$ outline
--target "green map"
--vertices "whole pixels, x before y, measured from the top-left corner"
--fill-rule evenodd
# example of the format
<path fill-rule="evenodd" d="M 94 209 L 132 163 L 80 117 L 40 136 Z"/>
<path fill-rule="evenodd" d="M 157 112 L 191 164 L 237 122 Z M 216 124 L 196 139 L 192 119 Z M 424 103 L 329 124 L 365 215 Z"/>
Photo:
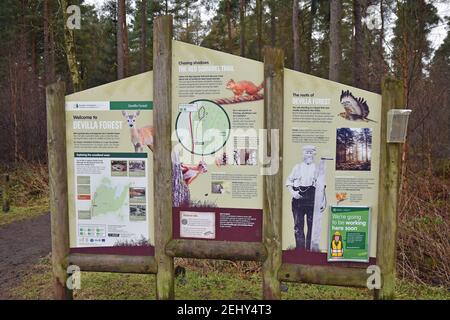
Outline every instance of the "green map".
<path fill-rule="evenodd" d="M 212 101 L 206 100 L 197 100 L 190 103 L 197 105 L 196 111 L 184 111 L 180 112 L 177 118 L 175 127 L 178 139 L 185 149 L 194 154 L 199 155 L 208 155 L 213 154 L 220 150 L 225 144 L 229 138 L 231 125 L 229 118 L 225 110 L 219 105 Z"/>
<path fill-rule="evenodd" d="M 101 183 L 95 191 L 92 202 L 92 216 L 98 216 L 103 214 L 114 213 L 120 215 L 122 209 L 126 204 L 130 184 L 122 185 L 123 186 L 112 185 L 111 180 L 107 178 L 103 178 Z"/>

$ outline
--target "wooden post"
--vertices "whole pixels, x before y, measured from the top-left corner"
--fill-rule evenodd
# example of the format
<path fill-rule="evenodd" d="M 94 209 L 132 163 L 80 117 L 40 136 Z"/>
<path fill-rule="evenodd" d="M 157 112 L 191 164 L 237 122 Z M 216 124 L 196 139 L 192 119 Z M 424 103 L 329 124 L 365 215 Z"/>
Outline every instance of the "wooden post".
<path fill-rule="evenodd" d="M 379 205 L 377 235 L 377 265 L 380 266 L 382 286 L 380 290 L 375 290 L 375 299 L 393 299 L 395 291 L 395 281 L 397 222 L 398 200 L 401 154 L 401 144 L 387 143 L 387 114 L 390 109 L 400 108 L 404 107 L 403 88 L 402 82 L 391 78 L 387 78 L 383 80 L 382 89 L 382 103 L 381 136 L 380 173 L 379 192 Z"/>
<path fill-rule="evenodd" d="M 46 88 L 47 114 L 48 163 L 49 173 L 50 206 L 51 218 L 52 256 L 52 260 L 54 284 L 54 295 L 55 299 L 72 299 L 72 291 L 66 287 L 69 250 L 70 245 L 69 240 L 68 192 L 67 175 L 66 148 L 65 104 L 65 83 L 60 81 L 51 85 Z"/>
<path fill-rule="evenodd" d="M 282 164 L 281 159 L 283 152 L 283 108 L 284 86 L 284 54 L 281 49 L 273 48 L 265 48 L 264 57 L 264 78 L 265 83 L 264 90 L 265 96 L 264 105 L 265 127 L 267 130 L 267 154 L 272 158 L 270 166 L 274 166 L 277 161 L 278 170 L 276 174 L 264 176 L 264 192 L 263 241 L 267 251 L 267 258 L 263 264 L 263 297 L 268 300 L 281 299 L 280 283 L 278 279 L 278 272 L 282 263 L 282 195 L 283 188 L 282 173 Z M 278 130 L 279 141 L 272 141 L 271 130 Z M 276 154 L 271 154 L 272 146 L 275 146 L 274 150 L 278 149 Z"/>
<path fill-rule="evenodd" d="M 2 199 L 2 209 L 5 213 L 9 212 L 10 208 L 10 194 L 9 189 L 10 179 L 9 174 L 4 174 L 3 179 Z"/>
<path fill-rule="evenodd" d="M 153 88 L 154 106 L 154 126 L 155 130 L 154 155 L 154 194 L 155 232 L 155 255 L 158 268 L 157 277 L 157 299 L 174 299 L 174 267 L 173 258 L 168 256 L 165 251 L 166 246 L 172 238 L 172 171 L 171 150 L 172 106 L 172 40 L 173 24 L 171 16 L 162 16 L 155 19 L 154 26 L 153 62 L 154 70 L 154 84 Z"/>

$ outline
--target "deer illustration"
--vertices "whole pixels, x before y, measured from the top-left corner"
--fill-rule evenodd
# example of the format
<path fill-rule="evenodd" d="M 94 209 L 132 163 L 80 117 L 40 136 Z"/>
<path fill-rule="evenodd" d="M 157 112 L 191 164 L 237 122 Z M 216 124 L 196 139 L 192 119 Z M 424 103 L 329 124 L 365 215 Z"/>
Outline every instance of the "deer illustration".
<path fill-rule="evenodd" d="M 142 152 L 145 145 L 153 152 L 154 134 L 154 130 L 153 126 L 149 125 L 139 128 L 136 127 L 136 119 L 139 115 L 141 111 L 137 111 L 133 113 L 129 113 L 125 111 L 122 111 L 122 114 L 128 122 L 128 126 L 130 127 L 131 141 L 135 149 L 135 152 Z"/>

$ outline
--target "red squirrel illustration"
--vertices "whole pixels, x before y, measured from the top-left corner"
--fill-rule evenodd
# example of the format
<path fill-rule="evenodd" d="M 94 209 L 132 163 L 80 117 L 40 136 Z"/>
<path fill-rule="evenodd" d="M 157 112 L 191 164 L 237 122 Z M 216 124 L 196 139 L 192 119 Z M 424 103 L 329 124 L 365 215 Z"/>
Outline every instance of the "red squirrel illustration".
<path fill-rule="evenodd" d="M 235 97 L 240 97 L 246 94 L 250 96 L 254 96 L 258 94 L 263 88 L 264 87 L 264 83 L 260 83 L 262 84 L 258 86 L 256 86 L 253 82 L 245 80 L 237 82 L 232 79 L 227 82 L 226 89 L 230 90 L 234 93 Z"/>

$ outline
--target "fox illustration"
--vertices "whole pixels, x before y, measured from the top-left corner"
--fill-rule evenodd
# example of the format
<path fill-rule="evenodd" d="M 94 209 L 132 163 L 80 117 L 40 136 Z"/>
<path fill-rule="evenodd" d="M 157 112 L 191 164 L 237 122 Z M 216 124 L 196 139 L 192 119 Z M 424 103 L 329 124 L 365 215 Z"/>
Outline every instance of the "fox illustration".
<path fill-rule="evenodd" d="M 261 83 L 258 87 L 253 82 L 245 80 L 237 82 L 232 79 L 230 79 L 225 88 L 231 90 L 234 94 L 235 97 L 240 97 L 246 94 L 250 96 L 254 96 L 258 94 L 263 88 L 265 83 Z"/>

